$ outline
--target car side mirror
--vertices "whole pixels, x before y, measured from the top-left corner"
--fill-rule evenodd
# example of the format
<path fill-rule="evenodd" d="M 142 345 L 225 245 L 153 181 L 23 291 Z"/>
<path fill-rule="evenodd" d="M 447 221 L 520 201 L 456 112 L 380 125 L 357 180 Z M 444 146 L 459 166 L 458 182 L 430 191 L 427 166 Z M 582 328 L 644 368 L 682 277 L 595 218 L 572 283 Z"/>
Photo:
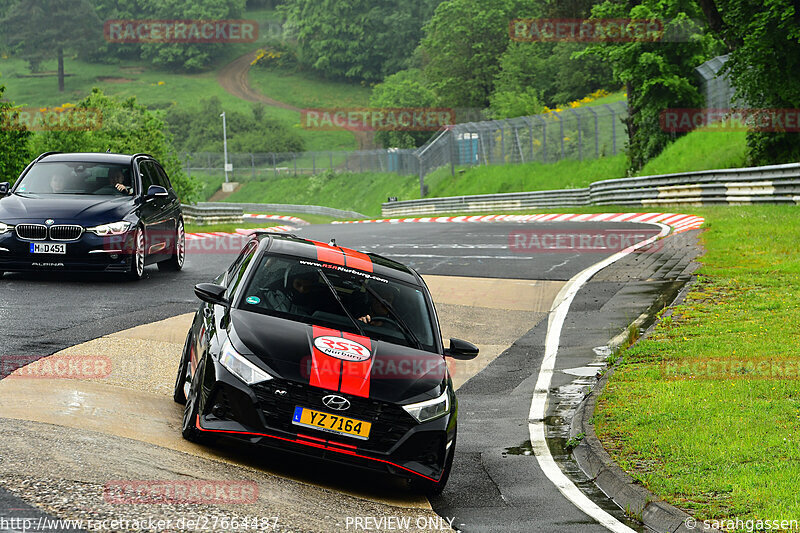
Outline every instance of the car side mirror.
<path fill-rule="evenodd" d="M 10 188 L 10 183 L 8 182 L 1 182 L 0 185 L 0 196 L 5 196 L 9 194 Z"/>
<path fill-rule="evenodd" d="M 471 343 L 457 338 L 450 338 L 450 348 L 445 350 L 445 356 L 460 360 L 470 360 L 475 358 L 479 353 L 478 347 Z"/>
<path fill-rule="evenodd" d="M 194 292 L 199 299 L 207 303 L 229 307 L 231 302 L 224 296 L 226 288 L 222 286 L 210 283 L 202 283 L 194 286 Z"/>
<path fill-rule="evenodd" d="M 148 189 L 146 195 L 147 198 L 161 197 L 165 197 L 169 195 L 167 190 L 162 186 L 155 185 L 151 185 Z"/>

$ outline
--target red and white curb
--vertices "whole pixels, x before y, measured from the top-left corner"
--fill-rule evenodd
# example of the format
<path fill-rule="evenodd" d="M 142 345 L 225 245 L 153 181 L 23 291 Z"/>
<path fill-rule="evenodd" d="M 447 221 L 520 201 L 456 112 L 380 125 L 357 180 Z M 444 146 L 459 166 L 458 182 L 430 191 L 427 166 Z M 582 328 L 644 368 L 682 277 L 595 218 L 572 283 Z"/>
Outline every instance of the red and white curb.
<path fill-rule="evenodd" d="M 549 222 L 623 222 L 660 223 L 670 227 L 673 233 L 678 233 L 699 228 L 704 222 L 704 218 L 692 215 L 669 213 L 602 213 L 598 214 L 542 214 L 520 215 L 491 215 L 469 216 L 429 217 L 382 219 L 346 221 L 333 221 L 332 224 L 397 223 L 405 223 L 424 222 L 435 223 L 466 222 L 470 223 L 483 222 L 517 222 L 526 223 Z"/>
<path fill-rule="evenodd" d="M 247 236 L 258 231 L 285 232 L 293 231 L 297 228 L 290 226 L 285 225 L 281 226 L 275 226 L 267 228 L 237 228 L 234 233 L 222 232 L 200 233 L 186 233 L 186 241 L 193 240 L 215 238 L 223 238 L 237 236 Z"/>
<path fill-rule="evenodd" d="M 242 216 L 246 219 L 271 220 L 269 221 L 281 221 L 291 223 L 298 225 L 310 225 L 309 222 L 297 217 L 285 215 L 257 214 L 247 214 L 247 213 Z"/>

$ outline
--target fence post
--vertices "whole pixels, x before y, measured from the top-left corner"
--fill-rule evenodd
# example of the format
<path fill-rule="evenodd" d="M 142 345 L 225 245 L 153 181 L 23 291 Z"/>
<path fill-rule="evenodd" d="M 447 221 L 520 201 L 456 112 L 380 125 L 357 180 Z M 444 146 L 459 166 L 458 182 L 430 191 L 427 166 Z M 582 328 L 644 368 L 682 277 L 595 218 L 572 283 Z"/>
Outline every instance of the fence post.
<path fill-rule="evenodd" d="M 613 108 L 610 104 L 605 104 L 611 113 L 612 133 L 612 155 L 616 155 L 616 113 Z"/>
<path fill-rule="evenodd" d="M 333 171 L 333 163 L 332 152 L 329 152 L 329 167 L 330 171 Z"/>
<path fill-rule="evenodd" d="M 542 132 L 543 136 L 542 141 L 542 145 L 543 163 L 547 163 L 547 134 L 546 130 L 547 126 L 546 121 L 542 116 Z"/>
<path fill-rule="evenodd" d="M 457 153 L 457 138 L 455 133 L 451 128 L 450 132 L 449 141 L 450 146 L 448 152 L 450 160 L 451 176 L 455 176 L 455 168 Z"/>
<path fill-rule="evenodd" d="M 419 176 L 420 190 L 420 199 L 423 199 L 425 197 L 424 174 L 423 165 L 421 156 L 417 155 L 418 161 Z"/>
<path fill-rule="evenodd" d="M 275 177 L 279 176 L 278 175 L 277 165 L 276 160 L 276 154 L 272 152 L 272 156 L 274 172 Z"/>
<path fill-rule="evenodd" d="M 595 129 L 594 127 L 595 149 L 595 158 L 599 158 L 599 138 L 598 117 L 597 112 L 594 111 L 591 106 L 585 108 L 590 112 L 591 112 L 594 118 L 594 123 Z"/>
<path fill-rule="evenodd" d="M 255 164 L 254 153 L 250 153 L 251 157 L 252 178 L 254 181 L 256 177 Z"/>
<path fill-rule="evenodd" d="M 582 160 L 582 127 L 580 114 L 576 110 L 571 108 L 570 110 L 576 118 L 577 124 L 578 136 L 578 140 L 579 160 L 583 161 Z"/>
<path fill-rule="evenodd" d="M 504 124 L 501 124 L 500 127 L 501 152 L 502 164 L 506 164 L 505 142 L 504 135 Z"/>
<path fill-rule="evenodd" d="M 553 112 L 558 116 L 560 127 L 560 141 L 561 155 L 560 160 L 563 160 L 565 158 L 564 141 L 564 132 L 563 117 L 557 112 Z"/>
<path fill-rule="evenodd" d="M 316 172 L 315 153 L 312 153 L 312 175 L 315 175 L 316 173 Z"/>
<path fill-rule="evenodd" d="M 297 154 L 293 152 L 294 173 L 295 178 L 297 175 Z"/>

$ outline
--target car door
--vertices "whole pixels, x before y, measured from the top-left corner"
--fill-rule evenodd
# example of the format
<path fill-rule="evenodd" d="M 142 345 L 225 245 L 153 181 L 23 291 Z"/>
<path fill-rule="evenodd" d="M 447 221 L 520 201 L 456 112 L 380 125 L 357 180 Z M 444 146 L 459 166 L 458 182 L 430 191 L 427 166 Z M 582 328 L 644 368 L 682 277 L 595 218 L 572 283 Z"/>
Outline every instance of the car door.
<path fill-rule="evenodd" d="M 158 173 L 151 160 L 140 160 L 138 166 L 141 179 L 143 199 L 141 211 L 141 219 L 145 227 L 146 241 L 146 265 L 164 259 L 159 253 L 166 247 L 167 222 L 163 216 L 167 197 L 148 197 L 147 192 L 151 185 L 158 185 Z"/>
<path fill-rule="evenodd" d="M 181 206 L 179 198 L 174 190 L 168 177 L 165 171 L 161 165 L 155 161 L 151 161 L 152 167 L 157 172 L 157 185 L 163 186 L 168 192 L 168 197 L 164 199 L 163 206 L 163 210 L 162 218 L 167 221 L 165 228 L 169 235 L 174 234 L 178 220 L 181 214 Z"/>

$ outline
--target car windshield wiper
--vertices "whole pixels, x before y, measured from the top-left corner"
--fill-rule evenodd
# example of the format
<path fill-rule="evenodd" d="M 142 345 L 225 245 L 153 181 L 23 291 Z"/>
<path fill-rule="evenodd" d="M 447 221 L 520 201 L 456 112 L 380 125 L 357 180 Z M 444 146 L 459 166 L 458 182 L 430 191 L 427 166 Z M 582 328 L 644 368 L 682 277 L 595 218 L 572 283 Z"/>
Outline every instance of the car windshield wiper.
<path fill-rule="evenodd" d="M 367 291 L 383 305 L 391 316 L 401 328 L 407 339 L 414 343 L 419 350 L 426 351 L 418 338 L 407 324 L 398 314 L 391 305 L 374 290 L 365 283 L 364 286 Z"/>
<path fill-rule="evenodd" d="M 334 297 L 337 302 L 346 315 L 350 320 L 358 331 L 362 336 L 366 336 L 364 331 L 358 321 L 348 310 L 337 293 L 335 288 L 325 273 L 319 268 L 316 269 L 330 290 Z"/>

